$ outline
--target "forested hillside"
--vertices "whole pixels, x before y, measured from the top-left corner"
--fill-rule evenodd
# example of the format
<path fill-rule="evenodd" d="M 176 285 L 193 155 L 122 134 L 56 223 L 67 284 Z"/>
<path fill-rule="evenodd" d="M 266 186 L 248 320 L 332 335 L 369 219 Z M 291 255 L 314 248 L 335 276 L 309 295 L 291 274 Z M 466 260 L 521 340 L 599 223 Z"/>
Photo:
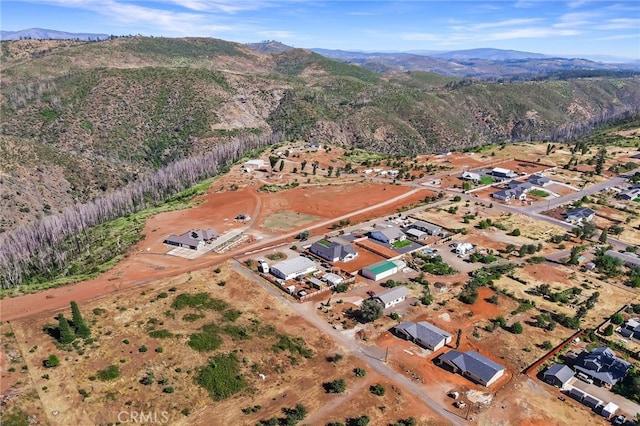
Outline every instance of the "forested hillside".
<path fill-rule="evenodd" d="M 640 103 L 640 78 L 592 78 L 504 83 L 465 80 L 422 72 L 383 75 L 299 49 L 270 54 L 255 51 L 246 46 L 221 40 L 197 38 L 181 39 L 130 37 L 97 42 L 43 41 L 29 40 L 2 42 L 0 112 L 3 117 L 0 130 L 2 231 L 6 231 L 55 213 L 72 204 L 102 196 L 176 160 L 210 151 L 213 147 L 237 137 L 266 136 L 279 131 L 287 138 L 330 142 L 397 154 L 414 154 L 489 143 L 541 139 L 564 140 L 586 132 L 595 125 L 624 114 L 636 114 Z"/>

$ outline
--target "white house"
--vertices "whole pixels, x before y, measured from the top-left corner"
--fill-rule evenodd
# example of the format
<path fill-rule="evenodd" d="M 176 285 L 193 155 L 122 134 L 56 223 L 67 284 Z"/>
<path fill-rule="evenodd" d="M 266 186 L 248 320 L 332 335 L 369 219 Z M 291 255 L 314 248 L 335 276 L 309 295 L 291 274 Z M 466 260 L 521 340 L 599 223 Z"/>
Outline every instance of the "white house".
<path fill-rule="evenodd" d="M 451 334 L 426 321 L 419 322 L 403 322 L 395 326 L 394 328 L 397 333 L 406 339 L 414 342 L 426 348 L 435 352 L 447 344 L 451 342 L 452 338 Z"/>
<path fill-rule="evenodd" d="M 380 294 L 375 296 L 374 299 L 378 301 L 382 304 L 384 309 L 389 308 L 405 300 L 409 293 L 408 289 L 403 286 L 399 286 L 391 289 Z"/>
<path fill-rule="evenodd" d="M 464 171 L 461 177 L 464 180 L 466 180 L 474 182 L 479 182 L 481 178 L 480 174 L 472 172 Z"/>
<path fill-rule="evenodd" d="M 253 159 L 246 161 L 243 165 L 244 169 L 248 171 L 257 170 L 265 168 L 265 164 L 264 160 L 260 159 Z"/>

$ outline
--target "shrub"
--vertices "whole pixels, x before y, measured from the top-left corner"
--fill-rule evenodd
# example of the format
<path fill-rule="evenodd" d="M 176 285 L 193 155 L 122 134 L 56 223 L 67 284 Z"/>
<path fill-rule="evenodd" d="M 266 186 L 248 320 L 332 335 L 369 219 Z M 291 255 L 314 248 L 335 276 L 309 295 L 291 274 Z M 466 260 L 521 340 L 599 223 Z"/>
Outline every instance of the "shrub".
<path fill-rule="evenodd" d="M 233 352 L 228 354 L 220 354 L 210 359 L 209 363 L 200 369 L 196 381 L 200 385 L 207 390 L 212 399 L 219 401 L 224 399 L 244 389 L 246 385 L 244 378 L 240 373 L 239 367 L 240 367 L 237 357 Z"/>
<path fill-rule="evenodd" d="M 148 351 L 148 349 L 145 345 L 141 345 L 143 346 L 139 347 L 138 351 L 142 353 L 144 353 Z"/>
<path fill-rule="evenodd" d="M 371 322 L 376 320 L 383 315 L 383 309 L 381 304 L 377 301 L 373 299 L 367 299 L 362 302 L 360 310 L 360 315 L 364 321 Z"/>
<path fill-rule="evenodd" d="M 326 393 L 341 393 L 345 392 L 346 388 L 346 382 L 342 379 L 337 379 L 330 382 L 329 382 L 322 383 Z"/>
<path fill-rule="evenodd" d="M 154 373 L 152 372 L 147 372 L 145 376 L 141 379 L 140 378 L 140 383 L 146 386 L 152 385 L 154 382 Z"/>
<path fill-rule="evenodd" d="M 161 347 L 157 347 L 155 350 L 156 353 L 163 353 L 163 348 Z"/>
<path fill-rule="evenodd" d="M 609 336 L 613 335 L 614 331 L 614 327 L 613 324 L 608 324 L 603 331 L 603 333 L 605 336 Z"/>
<path fill-rule="evenodd" d="M 624 321 L 624 319 L 621 313 L 618 312 L 611 317 L 611 322 L 614 324 L 619 325 L 623 323 Z"/>
<path fill-rule="evenodd" d="M 50 354 L 52 355 L 49 355 L 48 359 L 44 361 L 44 366 L 47 368 L 53 368 L 59 365 L 60 364 L 60 360 L 59 359 L 55 354 Z"/>
<path fill-rule="evenodd" d="M 517 228 L 516 228 L 512 230 L 511 235 L 514 236 L 519 236 L 521 235 L 521 231 Z"/>
<path fill-rule="evenodd" d="M 547 350 L 551 350 L 553 348 L 553 344 L 548 340 L 545 340 L 542 344 L 543 349 Z"/>
<path fill-rule="evenodd" d="M 332 363 L 336 363 L 342 360 L 343 359 L 343 355 L 339 353 L 337 353 L 333 355 L 327 357 L 327 361 L 328 361 Z"/>
<path fill-rule="evenodd" d="M 211 298 L 208 293 L 204 293 L 190 294 L 184 293 L 177 296 L 171 306 L 175 309 L 181 309 L 188 307 L 199 309 L 213 310 L 221 312 L 228 308 L 228 303 L 220 299 Z"/>
<path fill-rule="evenodd" d="M 357 367 L 353 369 L 353 371 L 356 377 L 362 377 L 366 376 L 366 370 L 363 368 Z"/>
<path fill-rule="evenodd" d="M 174 393 L 174 388 L 170 386 L 168 387 L 163 388 L 163 393 L 171 394 Z"/>
<path fill-rule="evenodd" d="M 108 381 L 116 379 L 120 375 L 120 371 L 118 366 L 114 365 L 111 365 L 105 369 L 97 371 L 96 378 L 102 381 Z"/>
<path fill-rule="evenodd" d="M 167 292 L 163 292 L 159 294 L 158 294 L 157 298 L 159 299 L 168 298 L 168 296 L 169 296 Z"/>
<path fill-rule="evenodd" d="M 149 336 L 153 338 L 168 338 L 173 337 L 172 333 L 165 329 L 160 329 L 158 330 L 153 330 L 149 332 Z"/>
<path fill-rule="evenodd" d="M 523 332 L 523 327 L 521 323 L 520 322 L 516 322 L 510 326 L 509 331 L 513 333 L 514 334 L 522 334 Z"/>
<path fill-rule="evenodd" d="M 386 390 L 384 386 L 380 384 L 377 384 L 370 386 L 370 392 L 375 395 L 378 396 L 384 396 L 386 392 Z"/>

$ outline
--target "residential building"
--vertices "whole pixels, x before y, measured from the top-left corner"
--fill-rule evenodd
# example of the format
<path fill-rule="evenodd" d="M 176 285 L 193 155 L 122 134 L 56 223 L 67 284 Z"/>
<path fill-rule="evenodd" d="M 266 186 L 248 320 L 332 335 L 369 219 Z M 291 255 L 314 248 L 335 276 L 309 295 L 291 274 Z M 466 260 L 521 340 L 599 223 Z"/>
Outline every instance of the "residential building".
<path fill-rule="evenodd" d="M 442 227 L 425 221 L 418 220 L 410 225 L 410 229 L 416 229 L 427 233 L 430 235 L 441 235 L 443 232 Z"/>
<path fill-rule="evenodd" d="M 544 176 L 538 174 L 534 174 L 530 176 L 529 177 L 527 181 L 533 185 L 541 187 L 547 186 L 553 182 L 548 178 Z"/>
<path fill-rule="evenodd" d="M 621 260 L 624 264 L 626 266 L 633 269 L 639 267 L 640 267 L 640 257 L 633 253 L 629 252 L 618 252 L 614 250 L 606 250 L 605 255 Z"/>
<path fill-rule="evenodd" d="M 289 280 L 312 272 L 318 269 L 315 262 L 305 257 L 299 256 L 298 257 L 294 257 L 278 263 L 271 266 L 270 271 L 273 275 L 284 280 Z"/>
<path fill-rule="evenodd" d="M 543 374 L 543 380 L 549 384 L 562 388 L 564 388 L 570 380 L 574 377 L 574 373 L 572 369 L 567 366 L 563 364 L 554 364 L 546 370 Z"/>
<path fill-rule="evenodd" d="M 528 182 L 522 182 L 515 180 L 511 180 L 507 185 L 509 189 L 519 190 L 522 192 L 526 193 L 530 191 L 533 187 L 533 186 L 534 185 L 527 181 Z"/>
<path fill-rule="evenodd" d="M 454 243 L 453 247 L 457 255 L 464 255 L 473 250 L 474 246 L 470 243 Z"/>
<path fill-rule="evenodd" d="M 626 321 L 623 327 L 620 328 L 619 332 L 623 337 L 639 339 L 640 341 L 640 322 L 637 318 L 633 318 Z"/>
<path fill-rule="evenodd" d="M 474 351 L 461 352 L 452 350 L 438 357 L 437 363 L 442 366 L 447 366 L 451 368 L 454 373 L 458 373 L 467 378 L 486 387 L 489 386 L 501 377 L 505 371 L 505 367 L 485 357 Z"/>
<path fill-rule="evenodd" d="M 204 247 L 206 243 L 208 243 L 219 237 L 219 233 L 213 228 L 201 229 L 189 231 L 180 235 L 170 234 L 164 241 L 164 243 L 175 246 L 198 250 Z"/>
<path fill-rule="evenodd" d="M 405 300 L 409 293 L 408 289 L 404 286 L 399 286 L 391 289 L 375 296 L 374 299 L 378 301 L 382 304 L 384 309 L 389 308 Z"/>
<path fill-rule="evenodd" d="M 399 227 L 395 226 L 391 226 L 389 227 L 378 227 L 369 233 L 370 238 L 374 239 L 387 244 L 391 244 L 397 241 L 401 241 L 406 239 L 405 235 Z"/>
<path fill-rule="evenodd" d="M 609 388 L 624 378 L 631 367 L 630 363 L 616 356 L 614 351 L 606 347 L 599 347 L 589 352 L 585 352 L 581 353 L 576 361 L 574 368 L 577 372 L 583 373 L 592 379 L 596 385 Z"/>
<path fill-rule="evenodd" d="M 513 189 L 509 188 L 492 193 L 492 197 L 502 201 L 509 202 L 513 200 L 526 200 L 526 192 L 525 192 L 518 188 Z"/>
<path fill-rule="evenodd" d="M 396 332 L 407 340 L 412 341 L 426 348 L 435 352 L 451 342 L 452 338 L 451 334 L 426 321 L 420 322 L 403 322 L 395 326 L 394 328 Z"/>
<path fill-rule="evenodd" d="M 323 239 L 313 243 L 309 249 L 310 252 L 330 262 L 338 262 L 336 261 L 346 262 L 355 259 L 358 254 L 354 247 L 348 242 L 339 238 L 333 238 L 329 239 Z"/>
<path fill-rule="evenodd" d="M 595 211 L 591 209 L 584 207 L 580 207 L 567 211 L 565 221 L 569 223 L 580 223 L 592 220 L 595 216 Z"/>
<path fill-rule="evenodd" d="M 476 182 L 476 183 L 480 181 L 481 177 L 479 173 L 464 171 L 461 177 L 464 180 L 473 181 L 471 182 Z"/>
<path fill-rule="evenodd" d="M 361 270 L 361 274 L 365 277 L 371 279 L 375 281 L 381 280 L 390 276 L 398 272 L 398 270 L 404 266 L 404 262 L 382 261 L 369 266 Z M 399 263 L 403 265 L 399 267 Z"/>
<path fill-rule="evenodd" d="M 619 194 L 618 193 L 617 198 L 625 200 L 634 200 L 638 198 L 640 198 L 640 188 L 630 188 L 630 189 L 623 191 Z"/>

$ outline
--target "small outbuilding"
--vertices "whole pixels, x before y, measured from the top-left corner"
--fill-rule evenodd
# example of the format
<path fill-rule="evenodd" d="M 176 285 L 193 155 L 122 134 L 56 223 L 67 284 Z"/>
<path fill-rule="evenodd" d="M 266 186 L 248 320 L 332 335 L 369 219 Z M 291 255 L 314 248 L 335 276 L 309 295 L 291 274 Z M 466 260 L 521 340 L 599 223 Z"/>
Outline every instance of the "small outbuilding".
<path fill-rule="evenodd" d="M 390 261 L 382 261 L 362 269 L 361 274 L 365 277 L 377 281 L 383 279 L 392 275 L 398 272 L 398 266 L 394 262 Z"/>
<path fill-rule="evenodd" d="M 609 402 L 603 407 L 601 411 L 601 415 L 607 419 L 611 419 L 615 415 L 619 408 L 615 403 L 611 402 Z"/>
<path fill-rule="evenodd" d="M 543 373 L 543 377 L 544 381 L 551 385 L 561 387 L 559 388 L 564 388 L 570 380 L 574 377 L 574 373 L 572 369 L 567 366 L 563 364 L 554 364 Z"/>
<path fill-rule="evenodd" d="M 409 238 L 410 238 L 417 241 L 423 241 L 427 239 L 428 238 L 428 234 L 427 233 L 420 230 L 411 228 L 411 229 L 406 230 L 405 232 Z"/>

